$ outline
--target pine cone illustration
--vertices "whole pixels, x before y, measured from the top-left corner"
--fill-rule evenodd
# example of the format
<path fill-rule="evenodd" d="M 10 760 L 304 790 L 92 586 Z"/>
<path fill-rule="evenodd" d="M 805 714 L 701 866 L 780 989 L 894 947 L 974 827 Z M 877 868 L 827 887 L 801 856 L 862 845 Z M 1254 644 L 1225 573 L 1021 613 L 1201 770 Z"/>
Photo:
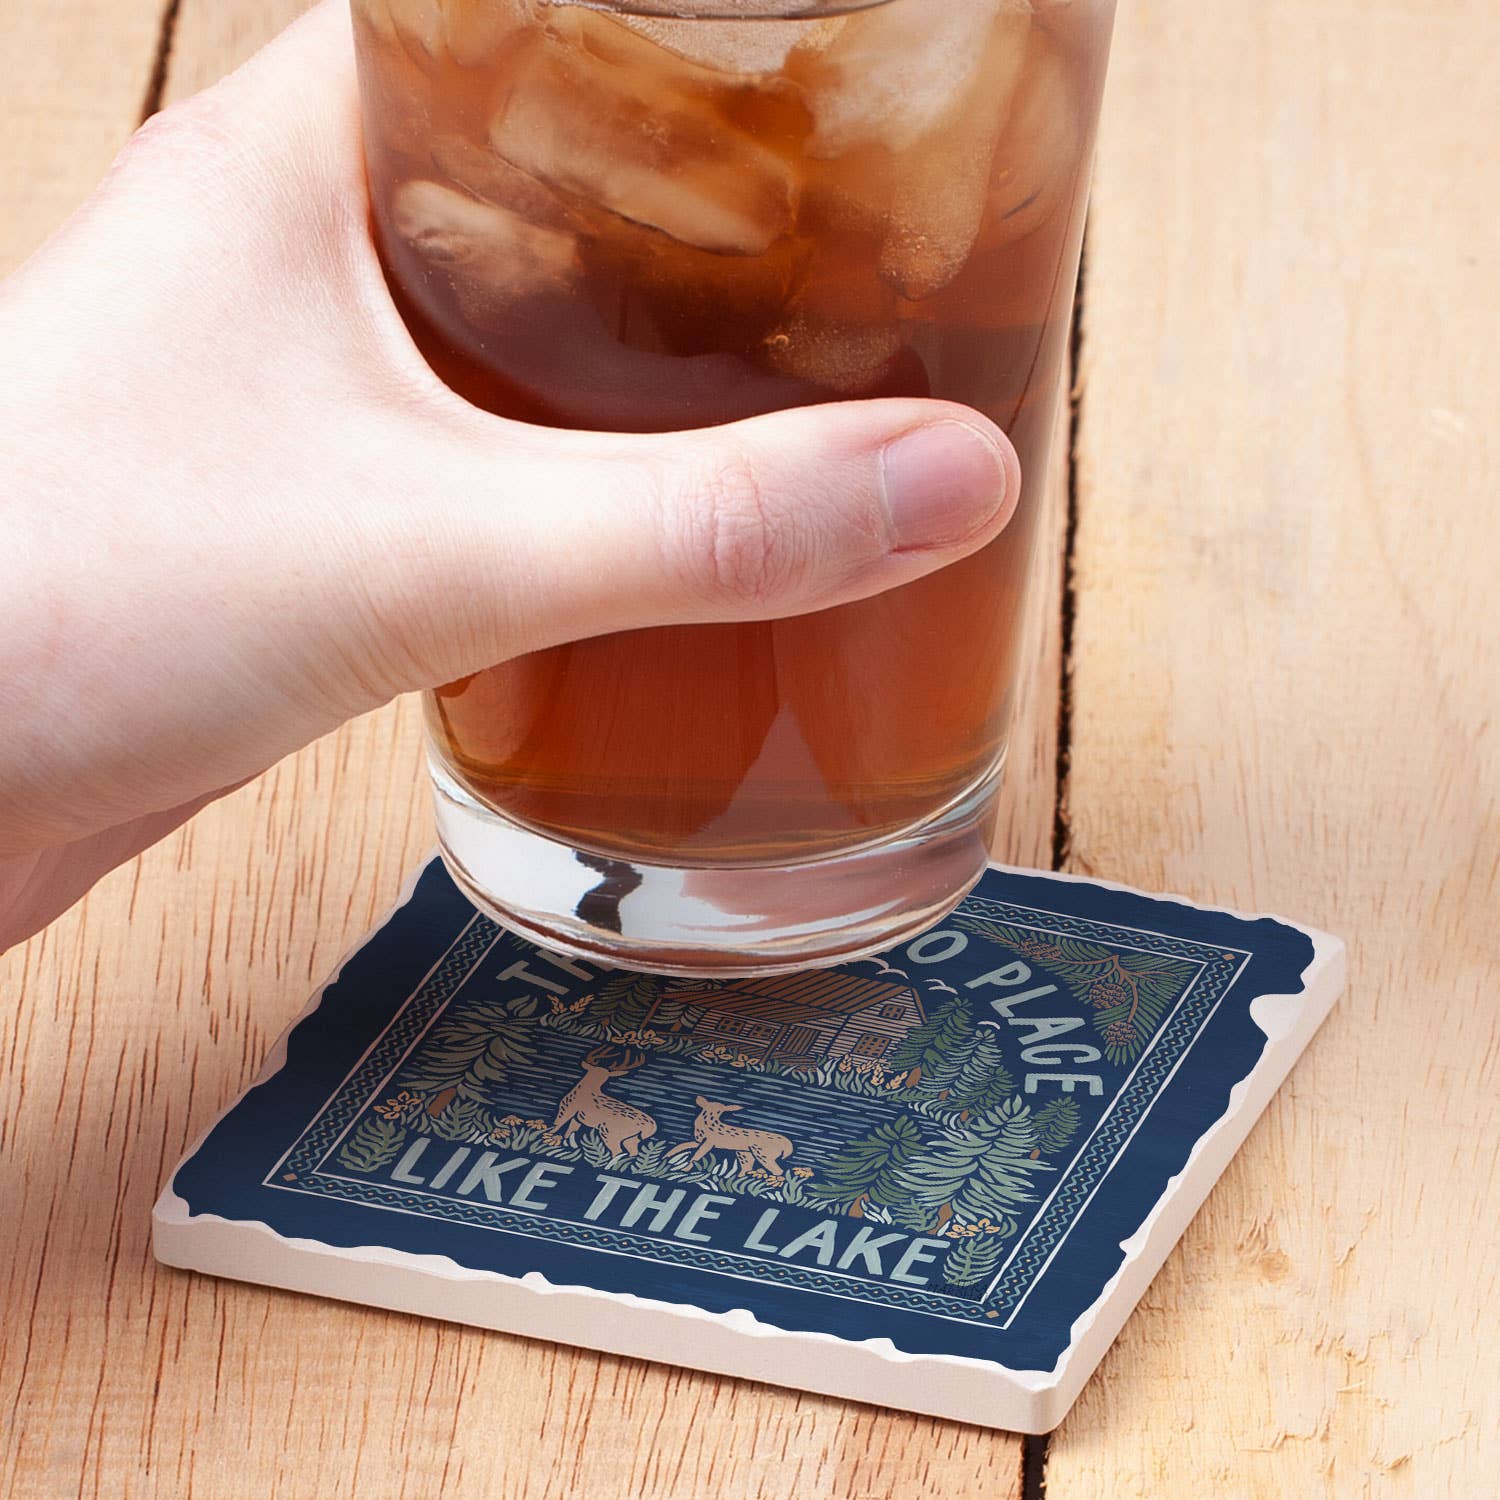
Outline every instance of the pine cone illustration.
<path fill-rule="evenodd" d="M 1095 982 L 1089 989 L 1089 998 L 1095 1009 L 1105 1009 L 1121 1004 L 1129 1004 L 1133 997 L 1130 987 L 1119 978 L 1106 978 Z"/>
<path fill-rule="evenodd" d="M 1113 1022 L 1104 1028 L 1103 1035 L 1105 1041 L 1110 1045 L 1118 1047 L 1127 1046 L 1135 1041 L 1137 1035 L 1134 1026 L 1129 1022 L 1122 1019 Z"/>
<path fill-rule="evenodd" d="M 1058 959 L 1061 955 L 1061 951 L 1056 945 L 1032 940 L 1025 940 L 1018 945 L 1020 951 L 1024 956 L 1041 961 L 1049 961 Z"/>

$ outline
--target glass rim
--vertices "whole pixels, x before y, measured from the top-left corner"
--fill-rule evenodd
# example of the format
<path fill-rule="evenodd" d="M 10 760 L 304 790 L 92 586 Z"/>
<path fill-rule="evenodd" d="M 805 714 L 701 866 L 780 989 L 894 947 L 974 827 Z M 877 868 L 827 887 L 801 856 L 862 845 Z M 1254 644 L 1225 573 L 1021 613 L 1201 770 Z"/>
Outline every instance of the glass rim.
<path fill-rule="evenodd" d="M 687 22 L 740 22 L 815 21 L 880 7 L 895 0 L 542 0 L 543 5 L 575 5 L 609 14 L 618 14 Z"/>

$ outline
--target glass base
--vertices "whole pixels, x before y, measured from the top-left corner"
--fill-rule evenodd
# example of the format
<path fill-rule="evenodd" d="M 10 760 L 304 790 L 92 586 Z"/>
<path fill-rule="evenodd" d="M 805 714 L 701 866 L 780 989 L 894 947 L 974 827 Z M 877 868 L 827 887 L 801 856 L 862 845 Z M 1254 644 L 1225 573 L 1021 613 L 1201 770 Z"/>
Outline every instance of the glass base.
<path fill-rule="evenodd" d="M 680 976 L 760 975 L 787 972 L 869 956 L 921 933 L 957 905 L 985 870 L 1003 761 L 969 791 L 928 820 L 879 843 L 799 863 L 730 867 L 682 867 L 588 853 L 509 820 L 475 798 L 434 755 L 431 761 L 441 853 L 454 879 L 477 908 L 541 946 L 602 964 Z"/>

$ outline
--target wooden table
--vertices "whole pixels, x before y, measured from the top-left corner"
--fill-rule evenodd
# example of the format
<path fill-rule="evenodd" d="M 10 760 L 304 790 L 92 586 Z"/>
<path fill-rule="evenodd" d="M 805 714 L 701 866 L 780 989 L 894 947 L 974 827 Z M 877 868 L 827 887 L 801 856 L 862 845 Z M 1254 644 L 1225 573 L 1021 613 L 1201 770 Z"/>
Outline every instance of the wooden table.
<path fill-rule="evenodd" d="M 240 1087 L 318 979 L 386 902 L 431 839 L 412 705 L 402 702 L 319 743 L 196 820 L 0 965 L 4 1225 L 13 1247 L 0 1270 L 0 1467 L 14 1496 L 373 1497 L 1017 1497 L 1090 1500 L 1130 1496 L 1493 1495 L 1500 1464 L 1495 1354 L 1500 832 L 1500 547 L 1496 306 L 1500 12 L 1490 0 L 1124 1 L 1103 135 L 1085 277 L 1075 403 L 1058 479 L 1033 698 L 1023 714 L 1003 852 L 1009 857 L 1299 916 L 1347 936 L 1353 959 L 1349 993 L 1186 1235 L 1070 1418 L 1048 1444 L 157 1269 L 147 1247 L 151 1201 L 184 1145 Z M 3 0 L 0 20 L 0 271 L 16 263 L 82 198 L 143 112 L 210 82 L 290 18 L 297 0 Z"/>

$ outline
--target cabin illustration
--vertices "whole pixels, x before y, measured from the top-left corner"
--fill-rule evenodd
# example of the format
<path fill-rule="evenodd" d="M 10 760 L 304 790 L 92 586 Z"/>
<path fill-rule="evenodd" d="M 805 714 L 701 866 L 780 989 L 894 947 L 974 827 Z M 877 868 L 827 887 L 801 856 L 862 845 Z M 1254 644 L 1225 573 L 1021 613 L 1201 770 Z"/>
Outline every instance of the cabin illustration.
<path fill-rule="evenodd" d="M 901 979 L 827 971 L 721 981 L 684 979 L 672 985 L 654 1002 L 644 1024 L 652 1026 L 659 1011 L 669 1010 L 675 1020 L 663 1028 L 757 1058 L 814 1062 L 852 1057 L 874 1061 L 885 1057 L 907 1033 L 927 1019 L 915 987 Z"/>

